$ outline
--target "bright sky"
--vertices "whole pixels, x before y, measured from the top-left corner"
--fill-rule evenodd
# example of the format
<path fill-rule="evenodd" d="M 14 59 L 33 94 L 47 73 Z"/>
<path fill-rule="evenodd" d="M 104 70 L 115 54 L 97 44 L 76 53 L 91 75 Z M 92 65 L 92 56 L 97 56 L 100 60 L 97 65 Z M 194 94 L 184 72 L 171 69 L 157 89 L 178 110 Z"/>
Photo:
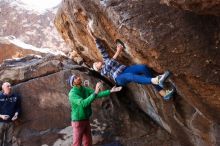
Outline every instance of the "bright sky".
<path fill-rule="evenodd" d="M 50 8 L 51 8 L 58 5 L 60 3 L 61 3 L 62 0 L 19 0 L 21 1 L 27 5 L 27 6 L 32 8 L 36 10 L 44 10 Z"/>

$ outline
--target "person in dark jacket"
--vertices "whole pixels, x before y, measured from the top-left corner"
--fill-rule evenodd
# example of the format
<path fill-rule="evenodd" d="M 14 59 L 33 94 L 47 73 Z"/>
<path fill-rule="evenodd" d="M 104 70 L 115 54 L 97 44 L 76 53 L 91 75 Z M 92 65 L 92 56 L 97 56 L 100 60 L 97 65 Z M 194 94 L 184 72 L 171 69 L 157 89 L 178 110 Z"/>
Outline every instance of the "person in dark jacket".
<path fill-rule="evenodd" d="M 69 83 L 72 88 L 69 93 L 69 100 L 71 107 L 71 116 L 73 132 L 73 146 L 81 146 L 82 142 L 84 146 L 92 146 L 92 142 L 91 129 L 89 119 L 92 114 L 91 103 L 96 99 L 111 95 L 109 94 L 111 93 L 120 91 L 122 87 L 114 87 L 110 90 L 100 91 L 100 88 L 102 85 L 101 81 L 96 84 L 95 90 L 92 89 L 88 87 L 82 86 L 82 81 L 79 75 L 71 75 L 68 80 Z"/>
<path fill-rule="evenodd" d="M 12 145 L 13 127 L 13 121 L 15 121 L 18 117 L 20 114 L 20 97 L 14 93 L 12 91 L 11 84 L 7 82 L 4 82 L 2 86 L 2 91 L 0 94 L 0 146 L 10 146 Z"/>

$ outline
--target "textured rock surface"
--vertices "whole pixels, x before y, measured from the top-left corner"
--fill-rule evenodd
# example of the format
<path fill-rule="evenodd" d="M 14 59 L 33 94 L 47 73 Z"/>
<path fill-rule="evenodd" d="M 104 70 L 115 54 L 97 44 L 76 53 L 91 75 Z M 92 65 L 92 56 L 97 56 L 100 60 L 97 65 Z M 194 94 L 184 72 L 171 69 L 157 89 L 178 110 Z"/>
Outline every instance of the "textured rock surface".
<path fill-rule="evenodd" d="M 1 42 L 1 39 L 0 42 L 0 63 L 4 62 L 2 61 L 6 59 L 16 58 L 23 57 L 29 54 L 43 55 L 43 53 L 28 49 L 24 49 L 11 43 L 7 43 Z"/>
<path fill-rule="evenodd" d="M 10 60 L 3 63 L 0 68 L 0 75 L 1 81 L 9 80 L 16 86 L 13 86 L 14 91 L 20 94 L 22 98 L 22 115 L 16 126 L 14 138 L 14 145 L 19 146 L 37 146 L 41 145 L 58 146 L 70 146 L 72 142 L 72 129 L 70 126 L 70 109 L 67 96 L 70 88 L 65 82 L 71 73 L 78 73 L 85 80 L 89 80 L 89 86 L 94 88 L 96 82 L 100 80 L 96 74 L 76 64 L 65 57 L 59 56 L 48 56 L 41 58 L 30 55 L 19 60 Z M 93 114 L 91 121 L 93 140 L 94 145 L 98 145 L 115 141 L 120 141 L 122 144 L 130 146 L 135 145 L 143 146 L 150 145 L 159 146 L 163 145 L 178 146 L 180 145 L 173 140 L 169 134 L 152 121 L 144 114 L 137 107 L 134 103 L 127 104 L 120 100 L 121 95 L 112 94 L 111 96 L 98 100 L 93 103 Z M 106 83 L 103 89 L 110 88 Z"/>
<path fill-rule="evenodd" d="M 164 3 L 168 5 L 169 6 L 171 6 L 185 10 L 187 10 L 195 12 L 199 14 L 208 14 L 220 16 L 220 1 L 216 0 L 199 0 L 201 1 L 195 0 L 165 0 L 161 0 L 161 3 Z"/>
<path fill-rule="evenodd" d="M 219 137 L 220 133 L 219 124 L 220 118 L 219 114 L 220 110 L 220 75 L 219 77 L 220 62 L 218 58 L 220 58 L 220 18 L 213 16 L 201 16 L 162 5 L 159 0 L 141 0 L 137 1 L 131 0 L 106 0 L 102 1 L 92 0 L 86 0 L 82 1 L 76 0 L 67 0 L 62 3 L 55 20 L 55 24 L 63 37 L 86 62 L 91 65 L 93 61 L 102 59 L 100 55 L 87 31 L 87 27 L 90 22 L 94 31 L 95 35 L 103 39 L 109 45 L 108 52 L 112 55 L 114 51 L 114 41 L 117 37 L 124 41 L 126 48 L 120 57 L 120 61 L 125 64 L 140 63 L 147 64 L 157 72 L 162 72 L 166 69 L 173 71 L 173 76 L 170 81 L 176 86 L 177 94 L 172 102 L 164 102 L 158 95 L 151 86 L 130 85 L 124 95 L 137 103 L 140 108 L 181 142 L 183 146 L 187 145 L 206 146 L 216 146 L 220 144 Z"/>
<path fill-rule="evenodd" d="M 30 44 L 39 48 L 48 48 L 56 50 L 61 50 L 67 52 L 69 51 L 69 47 L 65 44 L 63 40 L 58 33 L 55 27 L 54 26 L 53 20 L 57 10 L 57 8 L 53 8 L 41 13 L 36 11 L 27 9 L 26 7 L 22 7 L 22 2 L 19 0 L 1 0 L 0 3 L 0 27 L 1 25 L 0 32 L 0 36 L 7 36 L 12 35 L 16 37 L 18 39 L 28 44 Z"/>
<path fill-rule="evenodd" d="M 37 48 L 31 45 L 25 43 L 11 36 L 7 37 L 0 37 L 0 63 L 4 62 L 3 61 L 3 60 L 8 59 L 19 58 L 23 57 L 27 55 L 33 54 L 41 56 L 46 56 L 48 54 L 58 55 L 62 55 L 66 56 L 62 51 L 47 49 L 49 48 Z"/>

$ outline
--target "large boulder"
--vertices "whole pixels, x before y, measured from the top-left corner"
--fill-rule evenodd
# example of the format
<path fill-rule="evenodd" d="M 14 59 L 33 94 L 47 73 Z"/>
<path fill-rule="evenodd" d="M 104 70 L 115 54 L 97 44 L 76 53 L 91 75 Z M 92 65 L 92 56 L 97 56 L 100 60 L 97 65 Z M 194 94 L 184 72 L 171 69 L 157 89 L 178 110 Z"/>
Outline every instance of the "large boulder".
<path fill-rule="evenodd" d="M 101 56 L 96 47 L 94 42 L 88 32 L 87 26 L 90 26 L 96 36 L 104 40 L 107 45 L 107 50 L 111 56 L 115 50 L 114 40 L 118 38 L 124 41 L 126 48 L 123 53 L 119 58 L 122 63 L 127 64 L 139 63 L 146 64 L 155 70 L 156 72 L 161 73 L 167 69 L 172 71 L 173 75 L 170 81 L 177 88 L 177 94 L 172 102 L 164 102 L 151 86 L 129 85 L 124 95 L 135 101 L 142 110 L 180 141 L 182 145 L 211 146 L 216 146 L 220 144 L 219 138 L 220 132 L 219 124 L 220 118 L 219 114 L 220 110 L 220 102 L 219 98 L 220 92 L 219 60 L 220 56 L 220 18 L 215 16 L 202 16 L 161 5 L 159 0 L 142 0 L 138 1 L 130 0 L 107 0 L 103 1 L 89 0 L 79 1 L 81 0 L 64 0 L 57 14 L 55 21 L 55 25 L 67 43 L 90 65 L 97 60 L 101 60 Z"/>
<path fill-rule="evenodd" d="M 72 142 L 72 132 L 70 114 L 70 106 L 68 100 L 68 94 L 70 87 L 66 81 L 72 73 L 79 74 L 83 80 L 88 80 L 90 88 L 94 88 L 96 83 L 102 78 L 95 72 L 91 71 L 87 68 L 78 65 L 69 59 L 63 56 L 56 56 L 50 55 L 42 58 L 32 55 L 20 59 L 12 60 L 8 60 L 1 64 L 0 71 L 0 77 L 2 81 L 10 80 L 13 84 L 13 90 L 21 95 L 22 103 L 22 114 L 19 121 L 16 123 L 14 138 L 14 145 L 19 146 L 37 146 L 41 145 L 58 146 L 70 146 Z M 173 140 L 171 136 L 163 129 L 153 122 L 144 114 L 139 110 L 135 104 L 131 102 L 127 104 L 128 101 L 123 94 L 112 94 L 108 97 L 96 101 L 92 104 L 93 110 L 93 114 L 91 121 L 93 140 L 94 144 L 116 143 L 118 141 L 125 145 L 137 145 L 141 146 L 152 145 L 167 145 L 178 146 L 179 144 Z M 103 89 L 110 89 L 110 85 L 105 84 Z"/>

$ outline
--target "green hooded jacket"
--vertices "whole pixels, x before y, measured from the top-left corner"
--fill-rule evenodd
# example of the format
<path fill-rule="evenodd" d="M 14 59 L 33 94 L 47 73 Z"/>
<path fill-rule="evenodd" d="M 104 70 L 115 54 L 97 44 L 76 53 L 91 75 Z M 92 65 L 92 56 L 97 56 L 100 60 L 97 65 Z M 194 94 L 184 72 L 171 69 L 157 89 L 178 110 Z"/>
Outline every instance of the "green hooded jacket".
<path fill-rule="evenodd" d="M 97 95 L 95 94 L 93 89 L 87 87 L 81 86 L 82 87 L 73 86 L 69 93 L 69 99 L 71 107 L 71 117 L 72 121 L 78 121 L 85 120 L 89 119 L 92 113 L 91 104 L 96 98 L 100 98 L 105 96 L 109 96 L 110 94 L 110 90 L 107 90 L 99 92 Z"/>

